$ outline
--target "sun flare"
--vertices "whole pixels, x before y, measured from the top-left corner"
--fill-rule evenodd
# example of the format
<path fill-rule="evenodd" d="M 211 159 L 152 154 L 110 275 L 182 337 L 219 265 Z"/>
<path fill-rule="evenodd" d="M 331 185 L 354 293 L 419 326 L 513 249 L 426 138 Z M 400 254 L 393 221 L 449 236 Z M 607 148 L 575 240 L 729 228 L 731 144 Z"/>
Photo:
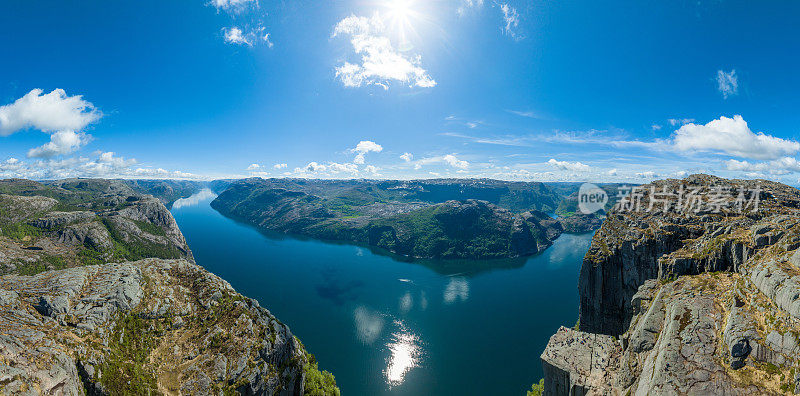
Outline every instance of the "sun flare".
<path fill-rule="evenodd" d="M 399 19 L 401 20 L 410 18 L 414 12 L 414 0 L 388 0 L 386 3 L 387 13 L 394 19 Z"/>
<path fill-rule="evenodd" d="M 409 50 L 414 46 L 410 43 L 419 39 L 419 31 L 420 25 L 431 21 L 426 9 L 428 4 L 419 0 L 385 0 L 381 2 L 386 23 L 394 34 L 399 46 L 402 51 Z"/>

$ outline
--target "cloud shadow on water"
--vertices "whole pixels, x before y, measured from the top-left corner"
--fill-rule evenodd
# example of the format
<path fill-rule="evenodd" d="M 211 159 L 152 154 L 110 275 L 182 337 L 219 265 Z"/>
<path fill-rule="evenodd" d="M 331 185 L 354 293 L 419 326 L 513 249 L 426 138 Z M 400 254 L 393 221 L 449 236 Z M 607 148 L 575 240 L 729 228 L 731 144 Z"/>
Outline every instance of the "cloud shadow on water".
<path fill-rule="evenodd" d="M 323 298 L 330 301 L 339 306 L 343 305 L 347 302 L 357 300 L 359 295 L 358 289 L 364 286 L 364 282 L 359 280 L 345 280 L 341 279 L 341 272 L 333 267 L 327 267 L 321 271 L 322 279 L 322 283 L 315 287 L 318 295 Z"/>

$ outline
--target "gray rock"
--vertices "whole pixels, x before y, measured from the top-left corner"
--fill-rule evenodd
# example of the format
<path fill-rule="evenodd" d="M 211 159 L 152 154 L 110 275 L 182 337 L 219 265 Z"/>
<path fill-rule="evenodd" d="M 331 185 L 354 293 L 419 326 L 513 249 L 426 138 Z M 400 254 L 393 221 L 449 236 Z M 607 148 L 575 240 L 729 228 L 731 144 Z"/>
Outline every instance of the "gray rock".
<path fill-rule="evenodd" d="M 652 183 L 656 191 L 674 191 L 681 187 L 727 186 L 731 191 L 760 187 L 762 192 L 759 212 L 737 212 L 731 206 L 718 212 L 703 210 L 697 213 L 683 213 L 673 208 L 651 212 L 611 211 L 593 239 L 592 246 L 584 259 L 579 278 L 580 311 L 580 331 L 562 330 L 552 337 L 542 357 L 547 394 L 627 394 L 644 395 L 705 394 L 742 395 L 784 393 L 794 380 L 789 369 L 800 363 L 800 275 L 800 191 L 781 184 L 764 181 L 727 180 L 705 175 L 695 175 L 683 180 L 666 180 Z M 619 337 L 619 347 L 609 348 L 611 341 L 602 335 Z M 735 193 L 721 199 L 734 204 Z M 647 207 L 649 196 L 645 194 L 641 203 Z M 582 360 L 591 357 L 589 366 Z M 753 381 L 748 377 L 769 379 Z"/>
<path fill-rule="evenodd" d="M 302 393 L 304 386 L 303 366 L 309 357 L 286 326 L 276 321 L 267 310 L 252 304 L 231 305 L 214 314 L 220 322 L 186 321 L 179 314 L 185 311 L 196 312 L 199 318 L 213 317 L 202 307 L 203 301 L 243 300 L 228 283 L 187 260 L 149 260 L 81 267 L 28 276 L 8 275 L 0 278 L 0 306 L 4 307 L 0 320 L 0 381 L 3 392 L 26 394 L 25 389 L 48 394 L 83 394 L 84 385 L 79 372 L 93 392 L 106 392 L 94 379 L 102 376 L 103 364 L 116 327 L 121 318 L 134 314 L 147 323 L 173 317 L 172 325 L 151 336 L 158 337 L 164 343 L 149 368 L 165 389 L 186 394 L 206 394 L 211 388 L 248 382 L 244 389 L 253 394 L 280 394 L 289 390 Z M 242 329 L 224 330 L 231 323 L 242 323 Z M 92 343 L 75 343 L 81 337 L 91 337 Z"/>

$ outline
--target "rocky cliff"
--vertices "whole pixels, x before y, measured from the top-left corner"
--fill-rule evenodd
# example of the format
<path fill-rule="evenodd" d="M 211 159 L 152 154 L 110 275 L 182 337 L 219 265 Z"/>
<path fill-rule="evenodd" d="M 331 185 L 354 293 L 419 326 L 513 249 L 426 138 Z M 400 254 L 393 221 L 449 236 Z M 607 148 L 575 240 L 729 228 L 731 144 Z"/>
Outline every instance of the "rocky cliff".
<path fill-rule="evenodd" d="M 519 214 L 481 200 L 449 201 L 438 203 L 390 201 L 369 203 L 362 205 L 347 205 L 338 200 L 280 188 L 272 188 L 268 181 L 250 179 L 234 183 L 210 204 L 222 214 L 247 222 L 263 229 L 308 236 L 323 239 L 355 242 L 383 248 L 401 255 L 424 258 L 472 258 L 476 259 L 514 257 L 529 255 L 548 247 L 562 231 L 560 223 L 541 212 L 531 211 Z"/>
<path fill-rule="evenodd" d="M 0 185 L 0 295 L 0 394 L 47 395 L 145 395 L 150 394 L 339 395 L 332 374 L 318 370 L 316 361 L 284 325 L 256 302 L 237 293 L 228 283 L 193 263 L 192 255 L 180 230 L 164 204 L 150 195 L 142 195 L 120 181 L 96 180 L 68 180 L 44 184 L 23 180 L 1 180 Z"/>
<path fill-rule="evenodd" d="M 0 278 L 0 387 L 4 394 L 148 394 L 227 394 L 234 391 L 240 394 L 303 394 L 306 371 L 312 370 L 313 359 L 287 328 L 258 303 L 235 292 L 227 282 L 184 260 L 147 259 L 142 261 L 82 267 L 41 273 L 34 276 L 11 275 Z"/>
<path fill-rule="evenodd" d="M 610 212 L 583 261 L 579 281 L 580 311 L 578 330 L 562 328 L 551 339 L 542 356 L 546 394 L 766 394 L 791 393 L 800 388 L 800 346 L 800 196 L 800 190 L 768 181 L 727 180 L 705 175 L 695 175 L 683 180 L 658 181 L 643 187 Z"/>
<path fill-rule="evenodd" d="M 171 259 L 181 258 L 192 260 L 192 254 L 172 215 L 158 199 L 138 193 L 125 184 L 117 181 L 99 180 L 70 180 L 44 184 L 23 180 L 0 180 L 0 274 L 15 273 L 29 274 L 49 269 L 57 269 L 81 265 L 136 260 L 149 257 Z"/>

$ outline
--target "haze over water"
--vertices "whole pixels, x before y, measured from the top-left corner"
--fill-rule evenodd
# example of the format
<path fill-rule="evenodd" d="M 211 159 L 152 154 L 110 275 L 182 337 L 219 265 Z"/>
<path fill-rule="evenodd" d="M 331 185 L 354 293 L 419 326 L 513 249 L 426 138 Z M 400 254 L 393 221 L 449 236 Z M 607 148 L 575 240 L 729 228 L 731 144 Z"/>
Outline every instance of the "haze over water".
<path fill-rule="evenodd" d="M 591 234 L 562 236 L 545 252 L 527 259 L 495 261 L 489 270 L 486 262 L 411 262 L 363 247 L 317 241 L 261 232 L 222 216 L 209 206 L 214 194 L 201 193 L 174 205 L 172 211 L 192 250 L 198 264 L 227 280 L 242 294 L 256 299 L 291 329 L 317 358 L 321 369 L 333 372 L 343 394 L 431 395 L 470 394 L 521 394 L 542 376 L 539 356 L 550 337 L 560 325 L 573 326 L 577 319 L 577 279 L 581 261 L 591 241 Z"/>

